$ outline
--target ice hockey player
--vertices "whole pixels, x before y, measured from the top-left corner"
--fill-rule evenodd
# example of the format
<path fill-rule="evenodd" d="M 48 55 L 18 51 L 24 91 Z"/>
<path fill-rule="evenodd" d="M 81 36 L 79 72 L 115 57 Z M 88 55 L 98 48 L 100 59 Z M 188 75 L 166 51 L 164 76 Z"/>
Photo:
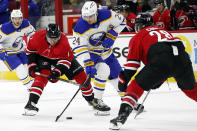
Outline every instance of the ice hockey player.
<path fill-rule="evenodd" d="M 143 93 L 145 91 L 158 88 L 166 79 L 170 77 L 174 77 L 177 82 L 178 86 L 187 96 L 196 101 L 197 101 L 197 89 L 196 85 L 193 71 L 192 64 L 188 55 L 182 42 L 179 38 L 173 37 L 168 31 L 161 27 L 153 26 L 153 19 L 151 15 L 147 13 L 143 14 L 139 14 L 136 19 L 135 27 L 138 32 L 130 41 L 129 46 L 129 53 L 127 57 L 127 62 L 125 65 L 125 69 L 120 73 L 119 78 L 120 78 L 119 83 L 119 88 L 121 91 L 126 90 L 126 94 L 123 98 L 120 107 L 119 111 L 118 116 L 110 121 L 110 129 L 118 130 L 126 121 L 129 115 L 132 111 L 136 103 Z M 145 66 L 142 69 L 128 85 L 130 79 L 140 66 L 140 62 L 143 62 Z"/>
<path fill-rule="evenodd" d="M 135 27 L 134 29 L 136 16 L 133 12 L 130 12 L 129 5 L 125 4 L 121 5 L 118 5 L 117 8 L 119 9 L 117 9 L 120 13 L 121 14 L 125 17 L 127 22 L 126 21 L 126 26 L 123 30 L 122 32 L 135 32 Z"/>
<path fill-rule="evenodd" d="M 82 12 L 82 16 L 78 21 L 74 29 L 73 35 L 74 37 L 73 46 L 73 50 L 77 58 L 86 69 L 86 73 L 91 75 L 93 78 L 95 75 L 94 84 L 94 94 L 95 98 L 93 102 L 93 106 L 95 110 L 96 115 L 109 115 L 110 107 L 104 103 L 102 99 L 107 80 L 108 78 L 110 82 L 117 90 L 120 96 L 125 93 L 118 91 L 118 73 L 122 70 L 120 65 L 117 59 L 114 55 L 112 51 L 113 45 L 119 33 L 124 29 L 126 24 L 125 19 L 122 15 L 109 10 L 102 9 L 98 10 L 95 1 L 87 1 L 83 6 L 81 12 Z"/>
<path fill-rule="evenodd" d="M 30 76 L 29 78 L 27 63 L 28 60 L 26 55 L 25 53 L 25 49 L 26 45 L 23 39 L 24 35 L 25 35 L 28 37 L 30 37 L 35 31 L 34 27 L 30 24 L 28 20 L 24 19 L 23 20 L 23 15 L 21 11 L 18 9 L 12 11 L 10 17 L 11 21 L 7 23 L 1 25 L 0 30 L 0 59 L 3 61 L 10 71 L 16 71 L 16 73 L 21 82 L 29 89 L 30 88 L 33 81 L 32 80 Z"/>
<path fill-rule="evenodd" d="M 75 79 L 74 80 L 79 84 L 87 85 L 82 87 L 81 88 L 82 94 L 85 99 L 89 102 L 93 100 L 94 96 L 93 95 L 93 90 L 90 83 L 90 80 L 86 80 L 87 76 L 84 70 L 80 64 L 78 63 L 74 57 L 72 52 L 67 38 L 60 30 L 58 25 L 56 24 L 49 24 L 46 30 L 42 30 L 38 31 L 33 35 L 31 36 L 26 49 L 27 56 L 29 61 L 28 60 L 29 73 L 34 79 L 30 92 L 29 99 L 25 107 L 25 111 L 24 115 L 28 115 L 32 116 L 37 114 L 38 110 L 36 106 L 40 97 L 41 96 L 44 89 L 48 82 L 49 81 L 53 83 L 54 83 L 58 81 L 58 77 L 65 74 L 69 80 Z"/>
<path fill-rule="evenodd" d="M 155 25 L 165 28 L 165 29 L 170 30 L 171 26 L 171 23 L 170 10 L 166 8 L 168 7 L 165 6 L 164 0 L 155 0 L 154 3 L 157 9 L 157 11 L 153 14 L 153 18 L 154 24 Z"/>

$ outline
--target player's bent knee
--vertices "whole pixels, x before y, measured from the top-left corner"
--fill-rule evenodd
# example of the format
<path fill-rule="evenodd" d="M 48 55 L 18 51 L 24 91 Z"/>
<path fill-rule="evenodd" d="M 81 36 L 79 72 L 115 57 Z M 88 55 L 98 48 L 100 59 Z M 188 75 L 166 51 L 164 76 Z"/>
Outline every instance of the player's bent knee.
<path fill-rule="evenodd" d="M 105 63 L 98 63 L 97 65 L 96 63 L 97 74 L 96 78 L 97 77 L 101 79 L 107 79 L 110 74 L 110 70 L 109 66 Z"/>

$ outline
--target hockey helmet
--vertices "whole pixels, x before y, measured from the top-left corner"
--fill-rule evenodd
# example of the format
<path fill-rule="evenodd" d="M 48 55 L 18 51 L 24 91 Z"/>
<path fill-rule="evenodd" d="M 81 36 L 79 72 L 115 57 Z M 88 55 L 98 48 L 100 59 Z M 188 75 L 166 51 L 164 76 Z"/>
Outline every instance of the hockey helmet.
<path fill-rule="evenodd" d="M 140 27 L 140 30 L 148 26 L 152 26 L 153 24 L 153 20 L 152 16 L 148 13 L 142 13 L 138 15 L 137 16 L 135 22 L 135 31 L 138 32 L 138 27 Z"/>
<path fill-rule="evenodd" d="M 128 11 L 126 12 L 130 11 L 130 6 L 126 4 L 122 4 L 124 5 L 118 5 L 118 10 L 121 11 Z"/>
<path fill-rule="evenodd" d="M 11 15 L 10 14 L 11 19 L 15 17 L 23 17 L 23 15 L 21 11 L 22 10 L 17 9 L 13 9 L 15 10 L 12 10 Z"/>
<path fill-rule="evenodd" d="M 46 28 L 47 33 L 46 33 L 48 38 L 59 38 L 60 36 L 60 29 L 58 25 L 59 24 L 48 24 L 47 29 Z"/>
<path fill-rule="evenodd" d="M 59 24 L 48 24 L 47 28 L 46 29 L 46 37 L 49 44 L 53 46 L 57 44 L 60 39 L 61 33 L 60 29 L 58 25 Z"/>
<path fill-rule="evenodd" d="M 155 5 L 163 3 L 161 4 L 164 4 L 164 0 L 155 0 L 154 3 Z"/>
<path fill-rule="evenodd" d="M 22 10 L 16 9 L 15 9 L 11 12 L 10 17 L 10 18 L 14 27 L 17 28 L 19 28 L 21 26 L 23 19 L 23 15 L 21 11 Z"/>
<path fill-rule="evenodd" d="M 96 14 L 95 15 L 97 14 L 97 4 L 93 1 L 88 1 L 86 2 L 85 3 L 82 8 L 81 13 L 82 11 L 82 18 Z"/>

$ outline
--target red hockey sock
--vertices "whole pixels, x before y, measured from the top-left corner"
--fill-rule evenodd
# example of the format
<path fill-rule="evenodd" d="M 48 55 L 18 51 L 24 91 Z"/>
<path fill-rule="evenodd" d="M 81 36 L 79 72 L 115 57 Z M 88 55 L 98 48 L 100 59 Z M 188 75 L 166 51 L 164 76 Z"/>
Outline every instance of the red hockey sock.
<path fill-rule="evenodd" d="M 194 89 L 190 90 L 183 90 L 182 88 L 182 90 L 185 94 L 186 95 L 190 98 L 196 101 L 197 103 L 197 83 L 195 83 L 195 85 Z"/>
<path fill-rule="evenodd" d="M 40 97 L 44 88 L 48 82 L 48 79 L 47 78 L 43 76 L 37 75 L 34 80 L 34 81 L 30 90 L 30 94 L 31 93 L 38 95 Z M 50 75 L 50 70 L 46 69 L 44 69 L 40 72 L 43 74 L 48 75 L 46 76 Z"/>
<path fill-rule="evenodd" d="M 74 80 L 79 84 L 83 84 L 87 77 L 87 75 L 84 71 L 82 72 L 81 72 L 77 75 L 74 77 Z M 93 90 L 91 84 L 91 82 L 88 87 L 82 87 L 81 89 L 83 96 L 88 96 L 86 97 L 91 96 L 92 96 L 93 92 Z"/>
<path fill-rule="evenodd" d="M 126 95 L 123 97 L 122 102 L 123 103 L 129 104 L 130 106 L 134 108 L 134 107 L 138 100 L 142 95 L 144 91 L 136 82 L 134 79 L 128 86 L 126 91 Z"/>

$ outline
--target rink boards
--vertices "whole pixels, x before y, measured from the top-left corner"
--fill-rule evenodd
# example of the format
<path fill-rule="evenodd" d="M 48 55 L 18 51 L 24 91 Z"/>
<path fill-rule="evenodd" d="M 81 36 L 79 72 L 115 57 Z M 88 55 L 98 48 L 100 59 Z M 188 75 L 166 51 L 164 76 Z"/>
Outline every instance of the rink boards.
<path fill-rule="evenodd" d="M 197 78 L 197 31 L 183 31 L 175 32 L 176 31 L 172 32 L 173 36 L 175 36 L 180 38 L 183 40 L 185 47 L 185 48 L 189 55 L 192 62 L 192 63 L 194 70 L 196 78 Z M 113 51 L 115 55 L 118 59 L 122 67 L 125 62 L 126 62 L 126 58 L 128 53 L 128 48 L 129 40 L 136 34 L 132 33 L 123 33 L 125 34 L 120 34 L 115 42 L 114 46 Z M 18 79 L 15 72 L 9 72 L 9 71 L 5 65 L 4 65 L 2 61 L 0 61 L 0 79 L 11 80 L 18 80 Z M 73 40 L 73 37 L 70 35 L 68 35 L 69 41 L 71 44 Z M 173 79 L 169 79 L 169 81 L 173 81 Z M 71 46 L 72 48 L 72 43 Z M 143 68 L 143 65 L 142 66 Z"/>

